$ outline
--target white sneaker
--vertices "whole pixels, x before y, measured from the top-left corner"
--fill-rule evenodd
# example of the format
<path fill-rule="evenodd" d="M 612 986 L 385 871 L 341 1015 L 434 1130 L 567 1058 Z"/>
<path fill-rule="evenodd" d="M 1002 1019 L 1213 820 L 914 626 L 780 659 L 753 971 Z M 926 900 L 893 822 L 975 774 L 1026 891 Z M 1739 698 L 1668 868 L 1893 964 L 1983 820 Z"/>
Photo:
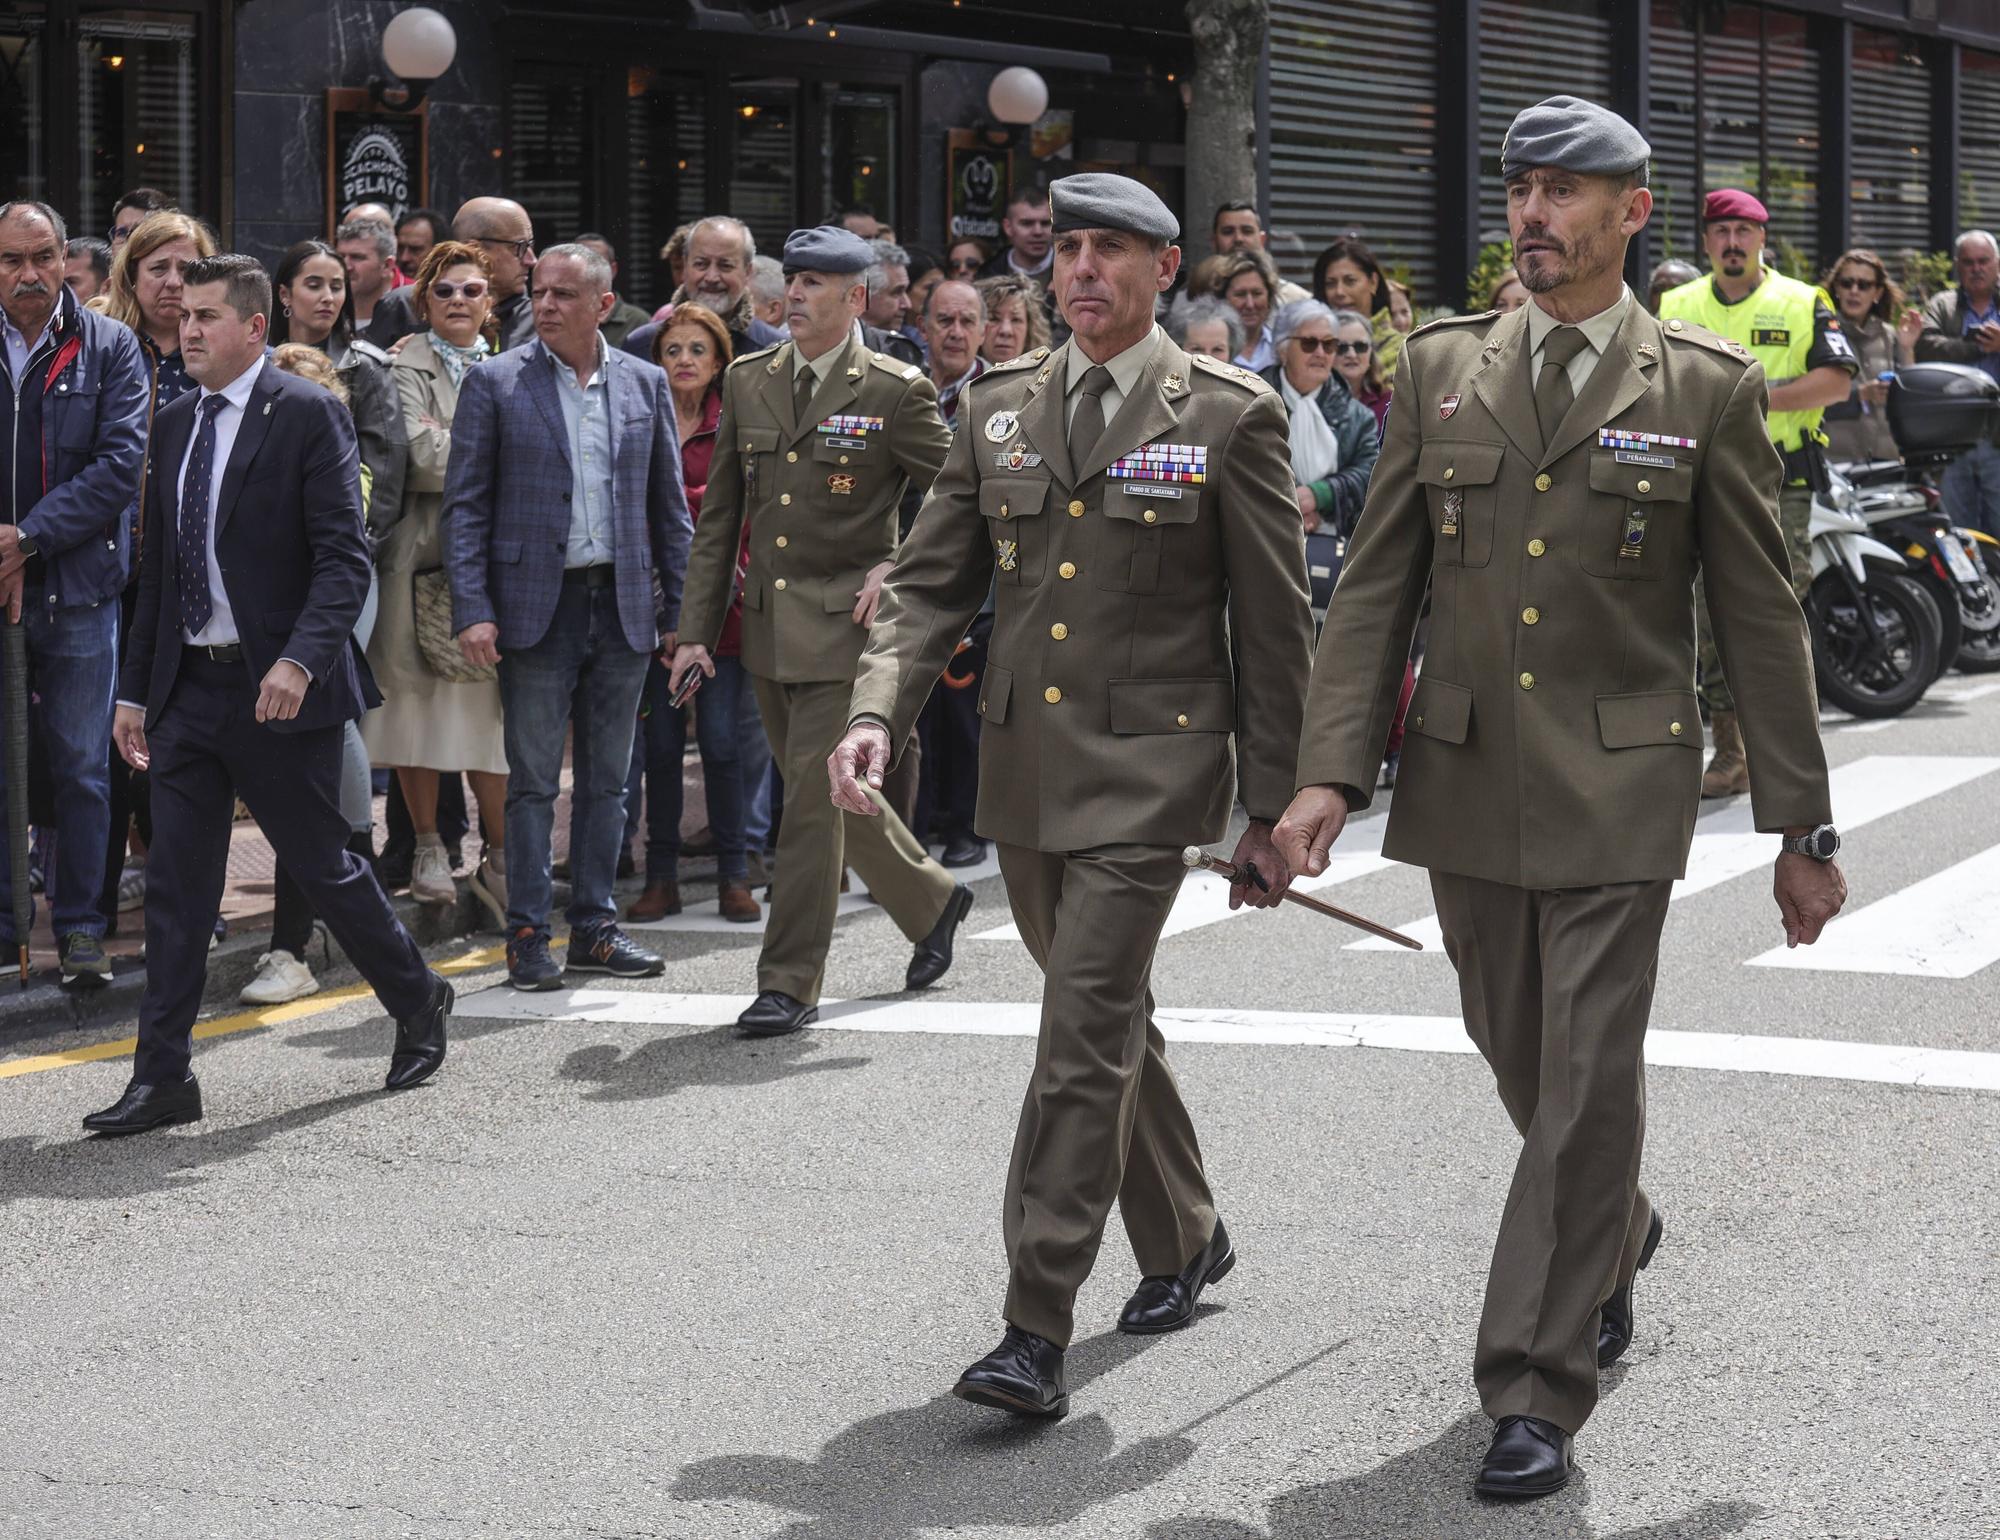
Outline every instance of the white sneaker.
<path fill-rule="evenodd" d="M 419 836 L 414 851 L 410 892 L 412 898 L 425 904 L 454 904 L 458 896 L 447 853 L 441 839 L 434 835 L 427 838 Z"/>
<path fill-rule="evenodd" d="M 259 955 L 255 977 L 241 990 L 239 1000 L 249 1005 L 275 1005 L 285 1003 L 317 993 L 321 986 L 305 963 L 288 952 L 280 950 Z"/>
<path fill-rule="evenodd" d="M 117 907 L 120 914 L 143 908 L 146 888 L 146 871 L 144 865 L 127 865 L 122 869 L 117 891 Z"/>

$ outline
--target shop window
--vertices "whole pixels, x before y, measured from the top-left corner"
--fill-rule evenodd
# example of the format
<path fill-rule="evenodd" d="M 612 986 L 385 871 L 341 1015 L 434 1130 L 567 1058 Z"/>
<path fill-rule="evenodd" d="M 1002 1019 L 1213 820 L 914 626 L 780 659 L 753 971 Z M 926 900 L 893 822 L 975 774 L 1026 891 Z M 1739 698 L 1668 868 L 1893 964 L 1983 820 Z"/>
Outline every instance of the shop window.
<path fill-rule="evenodd" d="M 780 252 L 790 231 L 798 225 L 800 86 L 795 79 L 765 79 L 732 81 L 729 114 L 734 144 L 729 164 L 727 211 L 750 227 L 760 252 Z"/>
<path fill-rule="evenodd" d="M 665 302 L 673 290 L 671 275 L 658 254 L 674 229 L 702 218 L 708 162 L 703 84 L 699 77 L 667 75 L 643 65 L 629 70 L 627 92 L 628 188 L 620 280 L 624 297 L 649 308 Z"/>
<path fill-rule="evenodd" d="M 593 193 L 596 164 L 595 111 L 601 72 L 589 66 L 518 62 L 510 93 L 509 139 L 510 193 L 529 213 L 538 247 L 566 242 L 580 232 L 597 227 Z"/>
<path fill-rule="evenodd" d="M 897 217 L 897 96 L 892 92 L 867 92 L 828 87 L 824 95 L 826 119 L 822 140 L 824 196 L 828 212 L 842 207 L 867 206 L 883 222 L 894 225 Z"/>
<path fill-rule="evenodd" d="M 100 232 L 108 228 L 111 207 L 124 190 L 140 185 L 157 188 L 182 208 L 199 209 L 200 132 L 197 114 L 199 70 L 197 22 L 190 16 L 131 10 L 87 13 L 79 19 L 75 106 L 81 183 L 72 221 L 78 231 Z"/>
<path fill-rule="evenodd" d="M 0 169 L 0 197 L 45 199 L 46 195 L 42 76 L 45 58 L 45 17 L 39 7 L 21 7 L 0 19 Z"/>
<path fill-rule="evenodd" d="M 1884 254 L 1928 250 L 1930 243 L 1930 73 L 1912 38 L 1864 27 L 1854 29 L 1852 145 L 1853 171 L 1853 241 Z"/>

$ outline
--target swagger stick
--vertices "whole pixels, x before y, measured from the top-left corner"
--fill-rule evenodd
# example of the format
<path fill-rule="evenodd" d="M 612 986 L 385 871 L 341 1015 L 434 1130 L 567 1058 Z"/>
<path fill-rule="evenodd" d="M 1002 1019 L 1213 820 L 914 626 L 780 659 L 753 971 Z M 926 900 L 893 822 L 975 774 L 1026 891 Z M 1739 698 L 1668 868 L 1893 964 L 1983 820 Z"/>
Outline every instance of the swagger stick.
<path fill-rule="evenodd" d="M 1423 951 L 1423 944 L 1414 938 L 1383 926 L 1358 915 L 1299 892 L 1288 890 L 1282 896 L 1284 901 L 1297 904 L 1336 920 L 1413 950 Z M 1232 863 L 1208 854 L 1195 846 L 1187 846 L 1183 853 L 1184 864 L 1191 869 L 1198 868 L 1214 872 L 1235 883 L 1248 881 Z"/>

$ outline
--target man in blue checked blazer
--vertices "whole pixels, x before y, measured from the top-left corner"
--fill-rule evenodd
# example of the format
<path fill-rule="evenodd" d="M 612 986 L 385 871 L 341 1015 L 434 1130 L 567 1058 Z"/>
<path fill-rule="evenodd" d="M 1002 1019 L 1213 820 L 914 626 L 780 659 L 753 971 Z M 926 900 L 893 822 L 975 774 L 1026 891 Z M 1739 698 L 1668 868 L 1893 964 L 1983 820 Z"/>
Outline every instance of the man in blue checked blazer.
<path fill-rule="evenodd" d="M 637 978 L 660 973 L 663 960 L 638 948 L 616 928 L 612 887 L 625 822 L 624 797 L 637 709 L 650 655 L 673 650 L 691 530 L 682 484 L 676 421 L 665 375 L 655 366 L 605 346 L 598 326 L 615 303 L 609 266 L 597 251 L 573 243 L 544 251 L 535 269 L 535 341 L 467 372 L 456 411 L 442 525 L 455 629 L 468 662 L 497 665 L 506 720 L 509 978 L 516 989 L 554 989 L 562 983 L 548 946 L 553 818 L 567 729 L 575 727 L 568 969 Z"/>

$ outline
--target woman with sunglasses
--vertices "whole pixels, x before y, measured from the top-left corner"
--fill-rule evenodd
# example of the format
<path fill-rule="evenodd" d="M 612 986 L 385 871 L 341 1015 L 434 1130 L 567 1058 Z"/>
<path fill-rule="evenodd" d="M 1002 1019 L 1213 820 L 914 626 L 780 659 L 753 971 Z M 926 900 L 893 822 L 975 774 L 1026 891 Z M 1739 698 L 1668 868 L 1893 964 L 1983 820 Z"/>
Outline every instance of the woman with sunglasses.
<path fill-rule="evenodd" d="M 971 283 L 978 278 L 991 259 L 991 252 L 986 243 L 975 237 L 956 238 L 949 246 L 945 264 L 946 278 Z"/>
<path fill-rule="evenodd" d="M 1827 457 L 1835 461 L 1900 459 L 1886 416 L 1887 385 L 1880 376 L 1912 361 L 1915 342 L 1922 329 L 1922 312 L 1905 304 L 1904 297 L 1873 250 L 1856 248 L 1845 252 L 1828 271 L 1822 286 L 1834 297 L 1843 329 L 1861 364 L 1846 401 L 1827 407 L 1822 424 L 1829 438 Z"/>
<path fill-rule="evenodd" d="M 1367 317 L 1355 310 L 1336 308 L 1333 313 L 1335 341 L 1333 367 L 1355 400 L 1374 415 L 1378 434 L 1389 410 L 1390 392 L 1383 382 L 1374 349 L 1374 329 Z"/>
<path fill-rule="evenodd" d="M 495 332 L 492 270 L 481 246 L 453 240 L 438 243 L 427 253 L 409 290 L 418 329 L 397 353 L 392 370 L 408 440 L 408 469 L 399 516 L 379 504 L 373 524 L 393 523 L 379 553 L 379 615 L 365 652 L 386 703 L 363 719 L 362 733 L 374 765 L 394 767 L 416 837 L 410 891 L 421 903 L 455 903 L 457 891 L 437 822 L 440 776 L 468 772 L 478 807 L 484 855 L 468 886 L 496 923 L 503 926 L 507 900 L 504 805 L 506 778 L 502 709 L 497 678 L 455 683 L 435 672 L 422 654 L 417 635 L 416 578 L 443 563 L 440 527 L 453 415 L 465 374 L 491 353 Z"/>
<path fill-rule="evenodd" d="M 1350 533 L 1361 509 L 1378 452 L 1378 433 L 1371 412 L 1354 400 L 1344 380 L 1334 372 L 1336 314 L 1318 300 L 1305 299 L 1283 307 L 1273 319 L 1271 331 L 1277 362 L 1262 371 L 1262 377 L 1279 392 L 1291 422 L 1290 441 L 1296 499 L 1307 534 L 1329 523 L 1341 534 Z"/>

